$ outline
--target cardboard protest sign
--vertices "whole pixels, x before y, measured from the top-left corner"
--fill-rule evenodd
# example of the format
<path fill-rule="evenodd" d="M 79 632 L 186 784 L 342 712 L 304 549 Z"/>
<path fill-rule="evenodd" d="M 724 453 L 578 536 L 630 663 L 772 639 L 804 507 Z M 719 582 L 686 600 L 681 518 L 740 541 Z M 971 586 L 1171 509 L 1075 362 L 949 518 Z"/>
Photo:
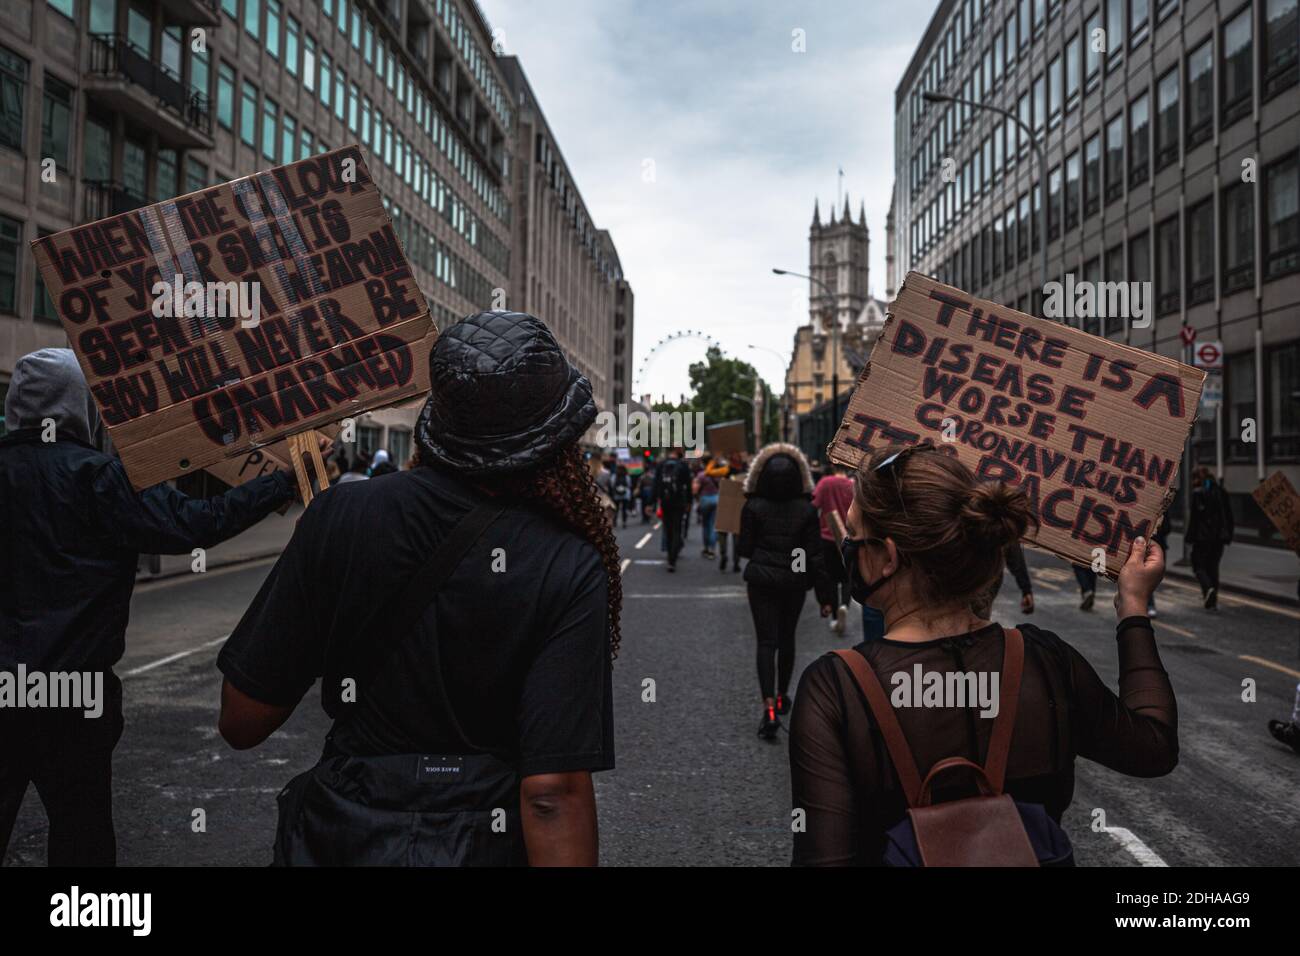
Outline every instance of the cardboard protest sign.
<path fill-rule="evenodd" d="M 742 419 L 713 425 L 706 427 L 706 442 L 709 452 L 716 457 L 725 458 L 735 452 L 744 452 L 746 448 L 746 434 L 745 423 Z"/>
<path fill-rule="evenodd" d="M 715 527 L 717 531 L 733 534 L 739 534 L 740 530 L 741 514 L 745 501 L 742 482 L 730 479 L 719 480 L 719 499 L 715 519 Z"/>
<path fill-rule="evenodd" d="M 226 461 L 248 461 L 251 453 L 283 438 L 350 415 L 398 402 L 428 389 L 428 354 L 437 332 L 358 146 L 351 146 L 35 240 L 36 262 L 130 479 L 137 488 Z"/>
<path fill-rule="evenodd" d="M 1104 553 L 1106 574 L 1116 576 L 1135 536 L 1150 536 L 1177 489 L 1177 475 L 1186 437 L 1194 423 L 1205 372 L 1170 359 L 976 298 L 916 273 L 909 273 L 893 305 L 828 452 L 833 461 L 852 467 L 876 447 L 930 441 L 943 452 L 956 455 L 982 478 L 1008 481 L 1024 488 L 1042 524 L 1030 542 L 1078 564 L 1094 564 L 1094 548 Z"/>
<path fill-rule="evenodd" d="M 1263 482 L 1252 492 L 1252 496 L 1260 508 L 1280 532 L 1288 547 L 1300 554 L 1300 496 L 1282 472 L 1276 472 Z"/>

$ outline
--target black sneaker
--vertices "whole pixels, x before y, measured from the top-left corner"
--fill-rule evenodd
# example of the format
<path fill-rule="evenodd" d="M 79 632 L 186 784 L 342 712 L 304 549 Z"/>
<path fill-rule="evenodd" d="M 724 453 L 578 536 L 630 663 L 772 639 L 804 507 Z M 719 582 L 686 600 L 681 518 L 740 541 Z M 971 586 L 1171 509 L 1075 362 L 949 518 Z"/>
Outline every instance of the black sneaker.
<path fill-rule="evenodd" d="M 1213 610 L 1217 608 L 1217 588 L 1211 587 L 1206 594 L 1204 601 L 1204 607 L 1208 610 Z"/>
<path fill-rule="evenodd" d="M 1093 608 L 1095 599 L 1095 593 L 1092 589 L 1087 591 L 1083 592 L 1080 606 L 1080 610 L 1089 611 Z"/>
<path fill-rule="evenodd" d="M 778 694 L 775 708 L 776 714 L 783 716 L 789 713 L 792 705 L 792 700 L 787 696 L 782 694 Z"/>
<path fill-rule="evenodd" d="M 1300 754 L 1300 728 L 1293 722 L 1289 721 L 1269 720 L 1268 728 L 1273 737 L 1280 742 L 1289 746 L 1298 754 Z"/>
<path fill-rule="evenodd" d="M 671 573 L 676 571 L 675 564 L 671 563 L 667 565 L 667 571 Z"/>
<path fill-rule="evenodd" d="M 770 740 L 775 738 L 779 730 L 780 724 L 773 707 L 765 707 L 762 718 L 758 730 L 758 735 L 761 739 Z"/>

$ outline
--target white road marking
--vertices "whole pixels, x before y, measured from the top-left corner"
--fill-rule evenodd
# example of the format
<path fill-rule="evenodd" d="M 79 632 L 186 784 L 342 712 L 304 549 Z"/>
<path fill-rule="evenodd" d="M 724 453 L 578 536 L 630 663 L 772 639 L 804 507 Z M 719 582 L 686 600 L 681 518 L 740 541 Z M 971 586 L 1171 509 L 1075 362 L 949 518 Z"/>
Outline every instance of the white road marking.
<path fill-rule="evenodd" d="M 649 593 L 627 593 L 623 595 L 624 599 L 663 599 L 668 598 L 679 600 L 686 596 L 692 599 L 730 599 L 747 600 L 747 594 L 742 591 L 729 591 L 727 592 L 690 592 L 686 595 L 677 592 Z"/>
<path fill-rule="evenodd" d="M 190 649 L 173 654 L 127 671 L 123 674 L 123 678 L 135 676 L 187 657 L 202 650 L 212 647 L 225 641 L 231 635 L 227 634 L 194 647 Z"/>
<path fill-rule="evenodd" d="M 1144 867 L 1168 867 L 1166 863 L 1134 834 L 1130 830 L 1120 827 L 1107 827 L 1105 832 L 1108 833 Z"/>
<path fill-rule="evenodd" d="M 656 522 L 653 527 L 653 530 L 659 530 L 661 527 L 662 522 Z"/>
<path fill-rule="evenodd" d="M 652 533 L 648 532 L 638 542 L 635 546 L 636 550 L 645 546 L 652 538 Z"/>
<path fill-rule="evenodd" d="M 248 570 L 273 563 L 278 560 L 279 554 L 238 561 L 229 564 L 219 565 L 203 572 L 192 572 L 180 574 L 173 574 L 163 577 L 137 579 L 134 589 L 135 593 L 164 588 L 178 584 L 192 582 L 198 579 L 208 579 L 230 573 Z"/>
<path fill-rule="evenodd" d="M 621 574 L 625 572 L 628 567 L 632 562 L 630 558 L 626 558 L 621 562 L 620 571 Z"/>
<path fill-rule="evenodd" d="M 1266 659 L 1250 655 L 1239 655 L 1240 659 L 1273 669 L 1295 678 L 1300 679 L 1300 671 L 1285 666 Z"/>

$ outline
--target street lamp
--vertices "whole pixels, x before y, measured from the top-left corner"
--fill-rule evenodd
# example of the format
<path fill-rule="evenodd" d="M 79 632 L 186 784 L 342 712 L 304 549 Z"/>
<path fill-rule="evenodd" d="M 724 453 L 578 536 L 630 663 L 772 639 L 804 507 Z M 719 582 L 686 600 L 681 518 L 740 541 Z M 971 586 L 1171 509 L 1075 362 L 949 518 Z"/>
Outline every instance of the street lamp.
<path fill-rule="evenodd" d="M 788 405 L 787 396 L 783 393 L 780 403 L 781 427 L 782 441 L 789 441 L 789 418 L 790 410 Z M 786 356 L 774 349 L 747 343 L 747 349 L 767 351 L 777 357 L 785 364 Z"/>
<path fill-rule="evenodd" d="M 837 428 L 839 421 L 838 398 L 839 393 L 838 382 L 838 346 L 839 324 L 837 312 L 837 295 L 823 281 L 808 275 L 773 267 L 772 272 L 777 275 L 797 277 L 805 279 L 819 286 L 831 300 L 832 338 L 832 390 L 833 418 L 834 424 Z"/>
<path fill-rule="evenodd" d="M 988 110 L 999 114 L 1009 119 L 1024 132 L 1031 147 L 1037 156 L 1040 175 L 1040 189 L 1042 193 L 1042 210 L 1039 224 L 1042 248 L 1040 294 L 1049 279 L 1048 266 L 1048 185 L 1045 152 L 1030 126 L 1022 121 L 1011 111 L 1001 107 L 979 103 L 975 101 L 946 94 L 927 91 L 922 93 L 922 100 L 933 103 L 944 102 L 965 105 L 977 110 Z"/>

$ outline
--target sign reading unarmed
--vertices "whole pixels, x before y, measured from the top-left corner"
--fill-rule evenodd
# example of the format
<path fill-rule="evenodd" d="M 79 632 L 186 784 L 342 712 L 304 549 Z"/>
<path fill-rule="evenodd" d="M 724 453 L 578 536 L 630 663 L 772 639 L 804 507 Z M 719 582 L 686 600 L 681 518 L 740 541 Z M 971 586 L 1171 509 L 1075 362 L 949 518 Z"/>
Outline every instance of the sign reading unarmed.
<path fill-rule="evenodd" d="M 228 462 L 250 462 L 250 454 L 283 438 L 350 415 L 402 401 L 428 389 L 428 354 L 437 332 L 358 147 L 351 146 L 36 240 L 32 246 L 44 281 L 132 483 L 139 489 L 208 465 L 229 472 Z"/>
<path fill-rule="evenodd" d="M 981 479 L 1004 480 L 1024 489 L 1041 523 L 1031 542 L 1076 563 L 1096 566 L 1096 548 L 1105 554 L 1105 573 L 1115 577 L 1136 536 L 1150 537 L 1174 494 L 1185 439 L 1195 419 L 1205 373 L 1170 359 L 975 298 L 916 273 L 908 273 L 828 452 L 833 461 L 853 468 L 875 448 L 928 441 L 967 464 Z"/>
<path fill-rule="evenodd" d="M 1252 493 L 1254 500 L 1280 533 L 1289 548 L 1300 554 L 1300 497 L 1283 472 L 1276 472 L 1258 486 Z"/>

